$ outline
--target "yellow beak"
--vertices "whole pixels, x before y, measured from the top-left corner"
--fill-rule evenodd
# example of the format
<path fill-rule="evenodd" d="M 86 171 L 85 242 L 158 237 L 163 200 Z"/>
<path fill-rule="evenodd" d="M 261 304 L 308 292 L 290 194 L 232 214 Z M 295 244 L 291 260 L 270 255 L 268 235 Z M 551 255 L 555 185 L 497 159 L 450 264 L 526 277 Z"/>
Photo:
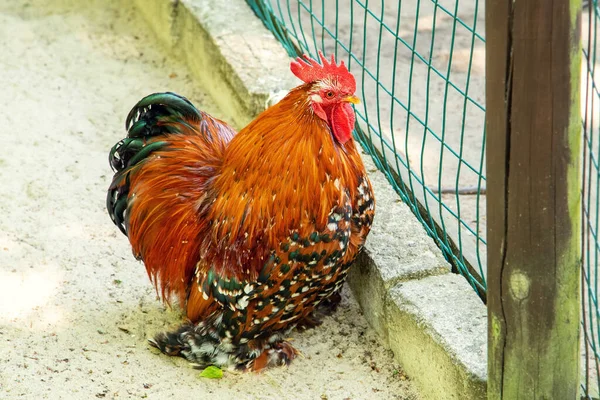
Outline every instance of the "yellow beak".
<path fill-rule="evenodd" d="M 349 96 L 348 96 L 343 99 L 345 101 L 354 104 L 359 104 L 360 102 L 359 98 L 353 95 Z"/>

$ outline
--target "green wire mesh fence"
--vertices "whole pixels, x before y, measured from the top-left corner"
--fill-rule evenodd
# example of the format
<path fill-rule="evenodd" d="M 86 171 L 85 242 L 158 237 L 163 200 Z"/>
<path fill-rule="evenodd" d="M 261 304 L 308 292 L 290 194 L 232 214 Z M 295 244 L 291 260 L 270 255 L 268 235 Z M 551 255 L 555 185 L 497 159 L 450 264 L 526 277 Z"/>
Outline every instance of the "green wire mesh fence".
<path fill-rule="evenodd" d="M 583 154 L 583 202 L 582 223 L 583 229 L 582 252 L 583 257 L 582 276 L 582 292 L 583 356 L 583 391 L 587 398 L 599 398 L 598 388 L 600 384 L 600 326 L 598 322 L 600 314 L 598 299 L 599 279 L 598 268 L 600 249 L 600 240 L 598 231 L 600 219 L 599 195 L 600 185 L 600 167 L 598 158 L 600 154 L 600 91 L 598 85 L 600 81 L 600 69 L 598 49 L 598 26 L 600 22 L 600 11 L 597 0 L 585 3 L 582 18 L 582 42 L 583 46 L 582 71 L 582 92 L 583 134 L 584 139 Z M 597 66 L 599 75 L 595 75 Z"/>
<path fill-rule="evenodd" d="M 314 57 L 320 49 L 327 55 L 335 54 L 337 60 L 344 60 L 356 77 L 362 104 L 356 107 L 358 125 L 356 137 L 386 175 L 402 199 L 411 209 L 457 271 L 464 275 L 475 290 L 484 298 L 486 285 L 485 198 L 484 150 L 485 146 L 484 68 L 485 56 L 483 0 L 413 0 L 400 2 L 396 0 L 246 0 L 252 9 L 293 57 L 306 53 Z"/>

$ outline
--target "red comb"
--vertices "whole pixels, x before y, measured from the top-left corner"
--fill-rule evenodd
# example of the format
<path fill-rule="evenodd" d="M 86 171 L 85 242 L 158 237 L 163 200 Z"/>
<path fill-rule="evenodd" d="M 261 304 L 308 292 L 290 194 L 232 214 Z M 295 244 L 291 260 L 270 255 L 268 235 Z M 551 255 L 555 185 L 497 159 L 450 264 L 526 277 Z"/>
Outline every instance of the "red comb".
<path fill-rule="evenodd" d="M 318 53 L 322 64 L 306 55 L 303 55 L 303 58 L 299 57 L 291 63 L 290 68 L 293 74 L 304 82 L 309 83 L 329 77 L 334 78 L 334 80 L 350 93 L 354 93 L 356 89 L 356 82 L 354 77 L 347 69 L 343 61 L 337 66 L 333 53 L 331 56 L 331 62 L 327 60 L 320 50 Z"/>

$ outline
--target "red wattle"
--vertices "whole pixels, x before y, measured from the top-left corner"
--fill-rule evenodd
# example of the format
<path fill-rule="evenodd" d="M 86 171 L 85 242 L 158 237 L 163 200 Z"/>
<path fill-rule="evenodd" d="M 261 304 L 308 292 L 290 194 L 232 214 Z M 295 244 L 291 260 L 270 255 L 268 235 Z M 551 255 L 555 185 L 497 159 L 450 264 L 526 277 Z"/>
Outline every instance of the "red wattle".
<path fill-rule="evenodd" d="M 329 124 L 338 142 L 342 144 L 349 140 L 352 136 L 352 132 L 354 128 L 355 120 L 354 112 L 351 105 L 346 102 L 341 102 L 343 103 L 335 104 L 332 108 L 329 117 Z"/>

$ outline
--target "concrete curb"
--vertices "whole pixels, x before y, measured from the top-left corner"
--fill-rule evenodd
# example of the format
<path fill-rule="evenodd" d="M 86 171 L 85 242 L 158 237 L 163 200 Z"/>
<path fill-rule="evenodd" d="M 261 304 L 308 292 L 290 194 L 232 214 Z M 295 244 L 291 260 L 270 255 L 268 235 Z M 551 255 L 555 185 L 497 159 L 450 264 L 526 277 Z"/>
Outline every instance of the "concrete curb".
<path fill-rule="evenodd" d="M 426 399 L 482 399 L 486 397 L 487 320 L 485 307 L 463 278 L 452 273 L 442 254 L 406 205 L 402 203 L 383 175 L 366 155 L 364 159 L 377 196 L 377 215 L 364 252 L 351 270 L 349 283 L 370 324 L 380 335 L 385 345 L 393 350 L 396 358 Z M 297 82 L 288 71 L 289 56 L 243 0 L 220 1 L 216 0 L 135 0 L 137 6 L 161 41 L 177 56 L 186 61 L 194 77 L 214 98 L 219 107 L 233 118 L 237 127 L 243 126 L 264 109 L 269 98 L 279 92 L 295 86 Z"/>

